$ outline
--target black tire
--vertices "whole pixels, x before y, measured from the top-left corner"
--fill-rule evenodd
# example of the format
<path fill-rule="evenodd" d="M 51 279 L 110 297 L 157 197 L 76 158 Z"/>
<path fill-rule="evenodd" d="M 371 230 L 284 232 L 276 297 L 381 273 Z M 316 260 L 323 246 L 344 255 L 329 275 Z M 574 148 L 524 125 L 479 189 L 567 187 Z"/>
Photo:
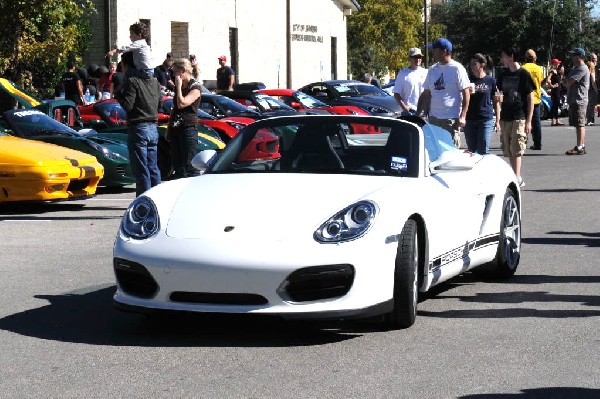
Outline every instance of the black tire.
<path fill-rule="evenodd" d="M 394 309 L 387 315 L 386 320 L 387 324 L 393 329 L 411 327 L 415 322 L 417 310 L 418 294 L 419 246 L 417 223 L 413 220 L 408 220 L 404 225 L 398 245 L 394 276 L 394 295 L 393 299 Z"/>
<path fill-rule="evenodd" d="M 520 210 L 514 193 L 509 187 L 505 194 L 502 207 L 502 216 L 500 226 L 500 239 L 495 262 L 496 264 L 496 271 L 499 277 L 511 277 L 516 271 L 520 260 L 521 240 L 521 225 Z"/>

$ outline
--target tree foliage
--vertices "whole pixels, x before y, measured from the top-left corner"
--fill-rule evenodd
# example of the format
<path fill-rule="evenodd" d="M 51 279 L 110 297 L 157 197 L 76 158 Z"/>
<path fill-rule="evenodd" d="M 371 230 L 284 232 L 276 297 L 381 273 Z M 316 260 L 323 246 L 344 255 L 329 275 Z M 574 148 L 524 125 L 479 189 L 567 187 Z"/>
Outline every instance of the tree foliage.
<path fill-rule="evenodd" d="M 0 0 L 0 70 L 0 75 L 32 88 L 43 89 L 54 87 L 65 68 L 66 61 L 70 58 L 80 60 L 91 39 L 91 31 L 89 17 L 96 10 L 90 0 Z"/>
<path fill-rule="evenodd" d="M 408 50 L 412 47 L 424 47 L 423 0 L 360 0 L 361 10 L 348 18 L 348 47 L 349 69 L 352 74 L 357 75 L 364 72 L 373 72 L 381 76 L 389 70 L 396 71 L 407 65 L 407 58 Z M 429 38 L 441 31 L 441 26 L 429 25 Z"/>
<path fill-rule="evenodd" d="M 465 63 L 472 54 L 479 52 L 488 54 L 497 61 L 501 50 L 508 46 L 515 46 L 523 52 L 529 48 L 535 49 L 538 57 L 538 63 L 547 63 L 553 57 L 565 59 L 567 51 L 574 47 L 584 47 L 588 52 L 598 48 L 599 41 L 598 36 L 599 23 L 591 16 L 590 9 L 597 1 L 586 1 L 584 8 L 580 5 L 584 1 L 570 0 L 452 0 L 432 10 L 432 19 L 446 25 L 445 35 L 454 43 L 454 57 Z"/>

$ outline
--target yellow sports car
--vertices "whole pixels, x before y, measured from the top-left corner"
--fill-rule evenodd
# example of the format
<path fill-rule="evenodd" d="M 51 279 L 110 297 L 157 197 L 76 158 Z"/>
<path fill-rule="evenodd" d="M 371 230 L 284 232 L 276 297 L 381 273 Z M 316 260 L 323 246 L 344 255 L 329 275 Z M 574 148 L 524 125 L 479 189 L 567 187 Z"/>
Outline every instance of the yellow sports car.
<path fill-rule="evenodd" d="M 9 136 L 0 131 L 0 203 L 20 201 L 50 201 L 84 199 L 95 195 L 97 186 L 104 173 L 103 166 L 97 161 L 95 157 L 85 153 L 55 145 Z"/>

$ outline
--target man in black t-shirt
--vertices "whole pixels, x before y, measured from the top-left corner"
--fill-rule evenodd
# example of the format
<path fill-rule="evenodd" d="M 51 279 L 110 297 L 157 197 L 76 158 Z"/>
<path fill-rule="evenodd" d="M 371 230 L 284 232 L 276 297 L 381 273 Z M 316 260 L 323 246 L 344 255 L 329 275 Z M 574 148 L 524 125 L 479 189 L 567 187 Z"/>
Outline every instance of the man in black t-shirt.
<path fill-rule="evenodd" d="M 217 81 L 217 92 L 222 91 L 229 91 L 233 90 L 233 86 L 235 79 L 235 74 L 234 70 L 230 67 L 226 65 L 227 59 L 226 55 L 223 55 L 217 58 L 221 67 L 217 69 L 216 75 Z"/>
<path fill-rule="evenodd" d="M 64 73 L 61 79 L 62 90 L 65 94 L 65 99 L 75 102 L 78 105 L 84 105 L 83 86 L 82 79 L 76 71 L 76 66 L 74 60 L 69 60 L 67 63 L 67 72 Z"/>
<path fill-rule="evenodd" d="M 526 148 L 527 138 L 532 129 L 532 124 L 534 101 L 534 93 L 535 85 L 529 73 L 516 62 L 517 51 L 513 48 L 506 48 L 501 53 L 501 61 L 508 68 L 497 81 L 498 87 L 502 94 L 502 99 L 500 115 L 497 115 L 496 128 L 501 131 L 500 141 L 504 156 L 508 157 L 513 170 L 521 188 L 525 185 L 521 176 L 522 156 Z"/>

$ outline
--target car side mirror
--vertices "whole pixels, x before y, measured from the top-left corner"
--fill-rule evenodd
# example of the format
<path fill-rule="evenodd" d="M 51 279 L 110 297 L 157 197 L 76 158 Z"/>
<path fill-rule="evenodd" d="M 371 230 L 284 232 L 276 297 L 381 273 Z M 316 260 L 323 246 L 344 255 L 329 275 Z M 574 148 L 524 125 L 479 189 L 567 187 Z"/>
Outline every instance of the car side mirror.
<path fill-rule="evenodd" d="M 292 108 L 297 109 L 301 109 L 302 107 L 300 103 L 298 102 L 291 102 L 290 105 Z"/>
<path fill-rule="evenodd" d="M 458 151 L 446 151 L 439 156 L 435 161 L 430 162 L 430 172 L 433 174 L 449 171 L 462 171 L 471 170 L 474 166 L 476 162 L 476 158 L 471 155 Z"/>
<path fill-rule="evenodd" d="M 192 166 L 199 171 L 201 174 L 212 165 L 217 158 L 217 152 L 214 150 L 203 150 L 194 156 L 191 162 Z"/>

